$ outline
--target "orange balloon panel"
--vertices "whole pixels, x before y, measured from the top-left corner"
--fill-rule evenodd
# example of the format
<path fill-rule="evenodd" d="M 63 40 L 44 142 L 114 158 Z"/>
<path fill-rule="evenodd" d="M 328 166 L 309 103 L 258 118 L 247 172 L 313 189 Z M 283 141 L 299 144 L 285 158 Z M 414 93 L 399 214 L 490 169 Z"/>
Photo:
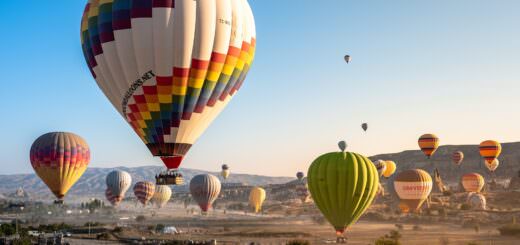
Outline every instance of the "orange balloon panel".
<path fill-rule="evenodd" d="M 466 192 L 480 192 L 485 184 L 484 179 L 480 174 L 474 173 L 471 173 L 463 175 L 462 180 L 462 184 Z"/>
<path fill-rule="evenodd" d="M 484 158 L 487 163 L 490 163 L 500 155 L 501 151 L 501 145 L 499 142 L 492 140 L 488 140 L 481 142 L 479 147 L 480 155 Z"/>
<path fill-rule="evenodd" d="M 437 149 L 439 144 L 439 139 L 436 135 L 432 134 L 424 134 L 419 138 L 418 143 L 419 147 L 428 158 L 432 156 Z"/>

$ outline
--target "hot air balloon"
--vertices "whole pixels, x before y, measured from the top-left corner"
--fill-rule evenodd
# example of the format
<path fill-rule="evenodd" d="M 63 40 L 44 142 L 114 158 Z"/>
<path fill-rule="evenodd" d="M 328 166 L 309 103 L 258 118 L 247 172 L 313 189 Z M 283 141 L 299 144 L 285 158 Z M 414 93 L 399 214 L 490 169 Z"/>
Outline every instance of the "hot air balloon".
<path fill-rule="evenodd" d="M 304 177 L 304 173 L 302 172 L 297 172 L 296 175 L 297 179 L 301 181 Z"/>
<path fill-rule="evenodd" d="M 222 166 L 221 175 L 224 179 L 227 179 L 229 177 L 230 173 L 230 172 L 229 168 L 227 164 L 223 164 Z"/>
<path fill-rule="evenodd" d="M 343 151 L 323 154 L 313 161 L 308 170 L 307 179 L 309 190 L 317 206 L 336 231 L 338 238 L 342 236 L 346 228 L 355 223 L 370 205 L 377 193 L 379 184 L 379 177 L 375 166 L 369 159 L 359 154 L 351 152 L 347 152 Z"/>
<path fill-rule="evenodd" d="M 366 132 L 368 128 L 368 124 L 366 123 L 362 123 L 361 128 L 362 126 L 362 129 Z"/>
<path fill-rule="evenodd" d="M 452 155 L 452 159 L 453 163 L 457 164 L 455 165 L 460 165 L 462 163 L 464 156 L 463 152 L 461 151 L 454 151 Z"/>
<path fill-rule="evenodd" d="M 487 204 L 485 196 L 479 193 L 469 193 L 467 200 L 467 202 L 471 207 L 473 209 L 480 210 L 484 210 L 487 208 Z"/>
<path fill-rule="evenodd" d="M 251 207 L 253 207 L 255 213 L 257 213 L 261 211 L 262 205 L 266 197 L 266 192 L 263 188 L 259 187 L 253 187 L 250 192 L 249 197 L 249 203 Z"/>
<path fill-rule="evenodd" d="M 152 182 L 146 181 L 140 181 L 142 182 L 137 182 L 134 186 L 133 190 L 135 195 L 139 201 L 140 202 L 144 205 L 146 205 L 150 200 L 153 196 L 155 191 L 155 186 Z"/>
<path fill-rule="evenodd" d="M 87 168 L 90 158 L 90 151 L 86 141 L 76 134 L 63 132 L 52 132 L 43 135 L 36 139 L 31 148 L 30 153 L 30 158 L 31 164 L 36 173 L 49 188 L 54 195 L 59 199 L 54 202 L 59 204 L 63 203 L 63 199 L 67 192 L 76 182 L 80 178 Z"/>
<path fill-rule="evenodd" d="M 439 144 L 439 140 L 437 136 L 433 134 L 424 134 L 419 138 L 418 143 L 420 148 L 427 157 L 430 158 L 434 153 L 437 149 Z"/>
<path fill-rule="evenodd" d="M 190 192 L 194 200 L 196 201 L 203 212 L 207 212 L 211 207 L 212 203 L 216 200 L 220 192 L 221 188 L 221 184 L 218 178 L 210 174 L 202 174 L 200 175 L 194 176 L 190 182 Z"/>
<path fill-rule="evenodd" d="M 107 190 L 108 188 L 117 200 L 119 202 L 123 200 L 126 192 L 130 187 L 132 180 L 131 176 L 128 172 L 119 170 L 116 170 L 109 173 L 106 178 Z"/>
<path fill-rule="evenodd" d="M 155 191 L 152 197 L 151 202 L 155 205 L 160 208 L 164 206 L 170 199 L 172 195 L 172 191 L 170 187 L 166 185 L 159 185 L 155 187 Z"/>
<path fill-rule="evenodd" d="M 501 145 L 499 142 L 492 140 L 487 140 L 482 142 L 481 142 L 479 147 L 480 155 L 485 159 L 486 163 L 490 163 L 490 164 L 500 155 L 501 151 Z"/>
<path fill-rule="evenodd" d="M 351 56 L 349 55 L 345 55 L 344 58 L 345 62 L 348 63 L 351 61 Z"/>
<path fill-rule="evenodd" d="M 462 176 L 462 183 L 463 187 L 466 192 L 477 192 L 477 193 L 481 191 L 485 183 L 484 179 L 480 174 L 476 173 L 469 173 Z"/>
<path fill-rule="evenodd" d="M 493 173 L 498 167 L 499 165 L 499 160 L 497 159 L 495 159 L 490 163 L 485 162 L 485 164 L 489 171 Z"/>
<path fill-rule="evenodd" d="M 394 181 L 394 188 L 396 192 L 400 199 L 399 207 L 404 213 L 413 212 L 418 212 L 421 206 L 431 192 L 432 188 L 432 179 L 430 175 L 425 171 L 421 169 L 412 169 L 400 172 L 396 177 Z"/>
<path fill-rule="evenodd" d="M 377 171 L 378 171 L 379 176 L 383 176 L 384 172 L 385 174 L 386 168 L 386 162 L 382 160 L 377 160 L 373 162 L 374 166 L 375 166 Z"/>
<path fill-rule="evenodd" d="M 383 176 L 386 178 L 388 178 L 395 173 L 396 169 L 396 165 L 394 161 L 385 161 L 385 164 L 386 168 L 384 172 L 383 171 Z"/>
<path fill-rule="evenodd" d="M 109 188 L 107 188 L 105 192 L 105 196 L 107 200 L 112 206 L 117 206 L 120 202 L 113 194 Z"/>
<path fill-rule="evenodd" d="M 247 0 L 201 0 L 197 1 L 187 0 L 182 1 L 166 0 L 155 1 L 147 0 L 134 1 L 122 0 L 107 1 L 101 0 L 91 0 L 87 3 L 81 22 L 81 43 L 87 65 L 100 88 L 149 149 L 154 156 L 160 157 L 170 171 L 177 169 L 192 145 L 227 104 L 243 84 L 254 57 L 256 42 L 256 34 L 254 18 Z M 175 179 L 165 173 L 158 176 L 164 180 L 157 184 L 177 184 Z"/>

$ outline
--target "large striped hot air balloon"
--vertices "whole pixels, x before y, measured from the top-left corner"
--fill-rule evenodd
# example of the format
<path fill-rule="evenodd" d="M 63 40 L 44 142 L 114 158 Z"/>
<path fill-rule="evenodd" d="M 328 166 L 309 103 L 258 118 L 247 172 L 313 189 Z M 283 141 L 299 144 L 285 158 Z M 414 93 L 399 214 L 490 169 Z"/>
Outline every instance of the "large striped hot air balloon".
<path fill-rule="evenodd" d="M 155 205 L 160 208 L 164 206 L 170 199 L 172 195 L 172 191 L 170 187 L 166 185 L 158 185 L 155 187 L 155 191 L 152 197 L 151 202 Z"/>
<path fill-rule="evenodd" d="M 464 155 L 462 151 L 454 151 L 452 155 L 452 159 L 453 163 L 457 164 L 455 165 L 460 165 L 462 162 L 464 158 Z"/>
<path fill-rule="evenodd" d="M 397 167 L 394 161 L 385 161 L 385 164 L 386 168 L 384 172 L 383 171 L 383 176 L 386 178 L 388 178 L 395 173 Z"/>
<path fill-rule="evenodd" d="M 325 217 L 335 229 L 338 236 L 342 236 L 346 228 L 356 222 L 359 218 L 371 204 L 378 191 L 379 183 L 379 176 L 375 166 L 369 159 L 359 154 L 351 152 L 345 152 L 343 147 L 340 152 L 334 152 L 323 154 L 313 161 L 308 170 L 307 178 L 309 190 L 316 204 Z"/>
<path fill-rule="evenodd" d="M 103 0 L 88 0 L 81 22 L 81 42 L 84 55 L 89 68 L 98 85 L 116 109 L 131 126 L 153 155 L 161 158 L 168 169 L 177 169 L 190 148 L 209 125 L 229 102 L 243 84 L 254 57 L 256 42 L 256 34 L 254 18 L 247 0 Z"/>
<path fill-rule="evenodd" d="M 439 139 L 436 135 L 432 134 L 425 134 L 419 137 L 418 144 L 420 148 L 427 157 L 429 158 L 434 154 L 437 149 L 439 145 Z"/>
<path fill-rule="evenodd" d="M 121 201 L 122 200 L 118 200 L 116 196 L 114 195 L 113 194 L 109 188 L 107 188 L 105 192 L 105 196 L 107 200 L 112 206 L 117 206 Z"/>
<path fill-rule="evenodd" d="M 249 197 L 249 205 L 253 208 L 255 213 L 257 213 L 261 211 L 263 203 L 266 198 L 266 192 L 263 188 L 259 187 L 253 187 L 250 192 Z"/>
<path fill-rule="evenodd" d="M 499 161 L 498 159 L 494 159 L 491 163 L 485 162 L 485 164 L 488 170 L 493 173 L 498 167 L 499 165 Z"/>
<path fill-rule="evenodd" d="M 466 192 L 480 192 L 484 186 L 485 182 L 484 177 L 477 173 L 469 173 L 462 176 L 462 183 L 463 187 Z"/>
<path fill-rule="evenodd" d="M 394 181 L 394 188 L 396 192 L 400 199 L 399 207 L 404 213 L 413 212 L 418 212 L 421 206 L 431 192 L 432 188 L 432 179 L 430 175 L 425 171 L 421 169 L 411 169 L 399 173 L 396 177 Z"/>
<path fill-rule="evenodd" d="M 76 134 L 63 132 L 51 132 L 43 135 L 36 139 L 31 148 L 30 153 L 30 158 L 31 164 L 36 173 L 49 188 L 58 199 L 55 203 L 62 203 L 64 197 L 70 188 L 73 186 L 86 170 L 90 159 L 90 151 L 86 141 Z"/>
<path fill-rule="evenodd" d="M 481 142 L 479 147 L 480 155 L 484 158 L 487 163 L 491 163 L 500 155 L 501 151 L 501 145 L 499 142 L 492 140 L 488 140 Z"/>
<path fill-rule="evenodd" d="M 132 181 L 131 175 L 128 172 L 119 170 L 116 170 L 109 173 L 106 178 L 107 190 L 108 188 L 117 200 L 119 202 L 123 200 L 125 195 L 126 191 L 130 188 Z"/>
<path fill-rule="evenodd" d="M 220 192 L 221 188 L 221 184 L 219 180 L 216 176 L 209 174 L 203 174 L 195 176 L 191 179 L 189 187 L 190 188 L 190 192 L 194 200 L 196 201 L 203 212 L 207 212 L 211 208 L 212 204 L 217 198 Z"/>
<path fill-rule="evenodd" d="M 142 182 L 137 182 L 134 186 L 133 190 L 135 195 L 139 201 L 140 202 L 144 205 L 145 205 L 150 201 L 153 196 L 155 192 L 155 186 L 152 182 L 146 181 L 140 181 Z"/>

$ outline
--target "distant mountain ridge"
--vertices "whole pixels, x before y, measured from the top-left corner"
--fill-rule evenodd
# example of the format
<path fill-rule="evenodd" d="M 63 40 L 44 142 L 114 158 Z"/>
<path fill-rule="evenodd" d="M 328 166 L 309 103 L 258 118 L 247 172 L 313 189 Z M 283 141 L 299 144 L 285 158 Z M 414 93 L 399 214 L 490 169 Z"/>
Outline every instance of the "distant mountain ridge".
<path fill-rule="evenodd" d="M 132 183 L 145 180 L 155 182 L 155 175 L 160 172 L 164 171 L 164 167 L 158 166 L 143 166 L 141 167 L 134 167 L 130 168 L 126 167 L 104 168 L 88 168 L 80 179 L 66 195 L 71 198 L 84 197 L 103 197 L 106 187 L 105 178 L 108 173 L 117 169 L 129 172 L 132 177 Z M 7 196 L 15 192 L 18 188 L 23 187 L 24 191 L 30 194 L 31 197 L 39 199 L 54 199 L 54 197 L 39 177 L 34 174 L 15 174 L 13 175 L 0 175 L 0 194 Z M 228 183 L 242 183 L 250 185 L 258 185 L 279 184 L 288 182 L 296 178 L 286 177 L 270 177 L 266 176 L 232 173 L 226 181 Z M 185 191 L 190 181 L 194 175 L 209 173 L 220 177 L 220 173 L 191 169 L 180 169 L 187 183 L 179 188 Z M 131 187 L 129 192 L 132 192 Z"/>

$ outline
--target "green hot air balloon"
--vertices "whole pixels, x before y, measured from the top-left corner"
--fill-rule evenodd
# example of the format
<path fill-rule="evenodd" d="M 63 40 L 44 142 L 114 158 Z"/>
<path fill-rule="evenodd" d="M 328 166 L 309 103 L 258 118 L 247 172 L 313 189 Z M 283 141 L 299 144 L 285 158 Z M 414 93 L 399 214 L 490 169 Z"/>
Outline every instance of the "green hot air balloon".
<path fill-rule="evenodd" d="M 341 147 L 342 151 L 327 153 L 314 160 L 309 168 L 307 176 L 308 186 L 312 196 L 316 204 L 327 220 L 332 224 L 336 231 L 338 238 L 342 237 L 346 228 L 356 222 L 359 218 L 371 204 L 378 190 L 379 182 L 379 174 L 373 163 L 366 157 L 356 153 L 344 151 L 345 147 Z"/>

